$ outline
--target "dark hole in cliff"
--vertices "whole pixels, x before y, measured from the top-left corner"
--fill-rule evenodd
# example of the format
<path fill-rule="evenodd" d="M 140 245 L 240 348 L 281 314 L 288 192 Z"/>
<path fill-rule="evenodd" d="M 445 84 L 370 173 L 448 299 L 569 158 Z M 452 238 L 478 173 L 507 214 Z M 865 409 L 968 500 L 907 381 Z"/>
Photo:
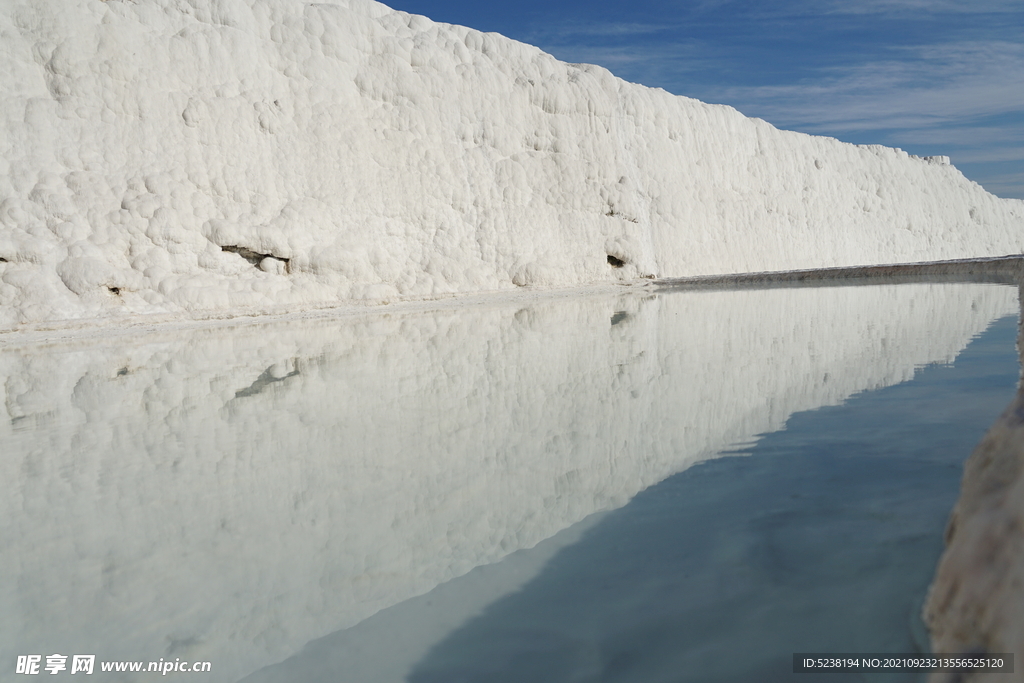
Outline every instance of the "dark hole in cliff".
<path fill-rule="evenodd" d="M 109 286 L 108 287 L 108 291 L 112 293 L 112 294 L 119 295 L 121 291 L 119 287 Z"/>
<path fill-rule="evenodd" d="M 221 246 L 223 251 L 238 254 L 255 267 L 259 268 L 262 261 L 268 257 L 273 258 L 286 264 L 287 268 L 290 259 L 279 257 L 273 254 L 266 254 L 257 252 L 245 247 L 235 245 Z"/>
<path fill-rule="evenodd" d="M 619 268 L 623 267 L 625 265 L 625 261 L 608 253 L 607 260 L 612 267 Z"/>
<path fill-rule="evenodd" d="M 222 251 L 235 253 L 241 256 L 247 261 L 257 267 L 259 264 L 266 255 L 255 252 L 247 248 L 234 245 L 227 246 L 222 246 Z"/>
<path fill-rule="evenodd" d="M 618 311 L 612 316 L 611 321 L 611 325 L 614 326 L 619 324 L 629 319 L 629 314 L 625 311 Z"/>

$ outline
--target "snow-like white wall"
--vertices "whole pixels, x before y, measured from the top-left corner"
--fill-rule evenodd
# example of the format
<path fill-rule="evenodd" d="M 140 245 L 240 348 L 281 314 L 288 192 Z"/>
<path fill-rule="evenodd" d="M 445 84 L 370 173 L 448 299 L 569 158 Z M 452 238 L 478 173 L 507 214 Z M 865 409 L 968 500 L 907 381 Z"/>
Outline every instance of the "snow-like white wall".
<path fill-rule="evenodd" d="M 994 319 L 1017 311 L 1016 289 L 986 285 L 903 285 L 589 297 L 312 321 L 173 331 L 42 345 L 21 343 L 10 334 L 0 348 L 0 482 L 0 662 L 13 662 L 17 654 L 94 653 L 105 659 L 209 659 L 215 681 L 229 681 L 295 653 L 306 643 L 542 539 L 598 511 L 621 506 L 638 491 L 729 447 L 781 427 L 792 412 L 840 402 L 854 392 L 907 380 L 923 364 L 948 361 Z M 13 667 L 0 669 L 0 681 L 14 680 Z"/>
<path fill-rule="evenodd" d="M 564 64 L 539 50 L 508 39 L 397 12 L 368 0 L 310 3 L 299 0 L 3 0 L 0 14 L 0 331 L 20 323 L 158 312 L 179 315 L 335 304 L 350 299 L 378 301 L 537 285 L 572 285 L 628 278 L 901 262 L 1024 253 L 1024 202 L 993 197 L 938 157 L 917 160 L 896 149 L 857 146 L 780 130 L 738 112 L 621 81 L 600 67 Z M 626 265 L 609 266 L 609 254 Z"/>

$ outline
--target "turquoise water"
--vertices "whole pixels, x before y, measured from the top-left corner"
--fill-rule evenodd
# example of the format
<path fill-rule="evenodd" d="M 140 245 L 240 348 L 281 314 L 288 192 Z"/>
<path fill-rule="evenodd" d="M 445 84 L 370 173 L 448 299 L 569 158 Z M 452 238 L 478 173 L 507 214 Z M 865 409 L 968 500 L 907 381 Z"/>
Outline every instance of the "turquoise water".
<path fill-rule="evenodd" d="M 782 431 L 766 434 L 732 456 L 706 461 L 646 489 L 621 509 L 596 515 L 529 550 L 523 550 L 380 613 L 359 625 L 311 642 L 299 655 L 249 676 L 246 681 L 409 681 L 413 683 L 496 681 L 690 681 L 755 682 L 817 680 L 814 674 L 792 674 L 793 652 L 923 652 L 929 649 L 920 609 L 942 548 L 943 529 L 958 492 L 963 462 L 993 420 L 1012 399 L 1017 385 L 1016 318 L 1008 315 L 973 340 L 952 364 L 929 364 L 902 384 L 859 393 L 842 404 L 793 414 Z M 848 681 L 924 681 L 925 674 L 841 674 Z M 409 668 L 395 664 L 401 651 L 420 649 L 424 654 Z M 430 636 L 437 631 L 448 634 L 436 643 Z"/>
<path fill-rule="evenodd" d="M 736 457 L 707 461 L 646 490 L 555 556 L 540 575 L 515 594 L 495 603 L 432 650 L 414 669 L 410 682 L 473 681 L 790 681 L 793 652 L 922 652 L 929 646 L 918 615 L 942 548 L 942 532 L 957 495 L 963 460 L 1015 393 L 1019 367 L 1015 347 L 1017 319 L 1007 316 L 972 342 L 953 364 L 923 368 L 911 381 L 855 396 L 844 404 L 793 415 L 783 430 L 766 436 Z M 922 680 L 924 675 L 843 674 L 843 680 Z"/>
<path fill-rule="evenodd" d="M 101 662 L 210 662 L 211 674 L 188 674 L 192 681 L 393 683 L 439 681 L 790 681 L 790 659 L 796 651 L 914 651 L 928 646 L 917 614 L 941 548 L 942 528 L 956 497 L 962 461 L 1012 396 L 1019 372 L 1014 345 L 1017 290 L 987 284 L 891 283 L 849 287 L 662 292 L 639 288 L 373 310 L 343 315 L 103 331 L 38 343 L 14 336 L 0 337 L 0 482 L 0 681 L 19 680 L 13 664 L 20 655 L 93 654 Z"/>

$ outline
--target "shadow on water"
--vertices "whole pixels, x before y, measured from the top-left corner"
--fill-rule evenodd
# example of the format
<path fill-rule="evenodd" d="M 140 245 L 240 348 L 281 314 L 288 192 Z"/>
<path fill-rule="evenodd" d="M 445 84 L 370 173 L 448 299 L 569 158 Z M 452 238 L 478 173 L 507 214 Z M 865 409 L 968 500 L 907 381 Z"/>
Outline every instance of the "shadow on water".
<path fill-rule="evenodd" d="M 638 494 L 628 505 L 609 514 L 577 543 L 559 551 L 531 582 L 495 603 L 450 634 L 413 668 L 409 683 L 532 681 L 790 681 L 793 652 L 914 652 L 928 649 L 919 611 L 942 549 L 942 531 L 958 492 L 963 460 L 1014 394 L 1018 363 L 1014 348 L 1016 321 L 1008 316 L 970 344 L 953 365 L 934 365 L 921 370 L 912 381 L 856 396 L 843 405 L 795 414 L 782 432 L 765 435 L 742 455 L 704 462 Z M 923 675 L 844 674 L 844 680 L 922 680 Z"/>

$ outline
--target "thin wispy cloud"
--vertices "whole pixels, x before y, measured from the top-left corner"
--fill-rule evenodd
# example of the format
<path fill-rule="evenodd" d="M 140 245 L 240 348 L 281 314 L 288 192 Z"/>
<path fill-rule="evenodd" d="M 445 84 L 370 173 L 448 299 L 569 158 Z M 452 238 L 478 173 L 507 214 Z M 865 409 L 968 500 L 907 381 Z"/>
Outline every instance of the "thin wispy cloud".
<path fill-rule="evenodd" d="M 534 32 L 534 36 L 550 42 L 569 42 L 574 43 L 587 38 L 616 37 L 640 37 L 670 31 L 674 27 L 663 24 L 643 23 L 618 23 L 577 21 L 548 28 L 541 32 Z"/>
<path fill-rule="evenodd" d="M 955 14 L 982 13 L 1016 13 L 1021 11 L 1021 4 L 1019 0 L 972 0 L 968 3 L 961 0 L 860 0 L 853 2 L 846 0 L 835 0 L 831 2 L 818 2 L 813 5 L 814 11 L 829 14 L 877 14 L 896 13 L 900 14 L 915 13 L 951 13 Z"/>
<path fill-rule="evenodd" d="M 959 161 L 967 163 L 1013 162 L 1024 162 L 1024 146 L 1018 146 L 1016 147 L 1004 147 L 962 152 L 957 155 Z"/>
<path fill-rule="evenodd" d="M 992 145 L 1010 145 L 1007 149 L 1024 149 L 1024 127 L 1017 125 L 975 127 L 969 126 L 948 127 L 907 131 L 901 136 L 908 144 L 936 144 L 945 142 L 949 140 L 950 132 L 954 132 L 958 136 L 969 139 L 975 144 L 987 146 Z"/>
<path fill-rule="evenodd" d="M 838 16 L 890 18 L 914 20 L 941 15 L 962 15 L 1020 14 L 1022 9 L 1020 0 L 836 0 L 791 0 L 753 5 L 749 5 L 741 0 L 729 0 L 731 10 L 759 20 L 799 16 L 804 17 L 834 17 Z M 687 11 L 698 17 L 701 13 L 693 6 L 687 6 Z"/>
<path fill-rule="evenodd" d="M 937 47 L 932 46 L 908 50 L 905 60 L 873 62 L 842 68 L 822 69 L 816 78 L 789 85 L 749 87 L 742 86 L 708 87 L 703 90 L 713 99 L 730 103 L 751 114 L 768 120 L 818 131 L 838 127 L 849 130 L 868 130 L 964 123 L 975 117 L 994 116 L 1024 110 L 1024 46 L 1005 43 L 972 44 Z"/>

